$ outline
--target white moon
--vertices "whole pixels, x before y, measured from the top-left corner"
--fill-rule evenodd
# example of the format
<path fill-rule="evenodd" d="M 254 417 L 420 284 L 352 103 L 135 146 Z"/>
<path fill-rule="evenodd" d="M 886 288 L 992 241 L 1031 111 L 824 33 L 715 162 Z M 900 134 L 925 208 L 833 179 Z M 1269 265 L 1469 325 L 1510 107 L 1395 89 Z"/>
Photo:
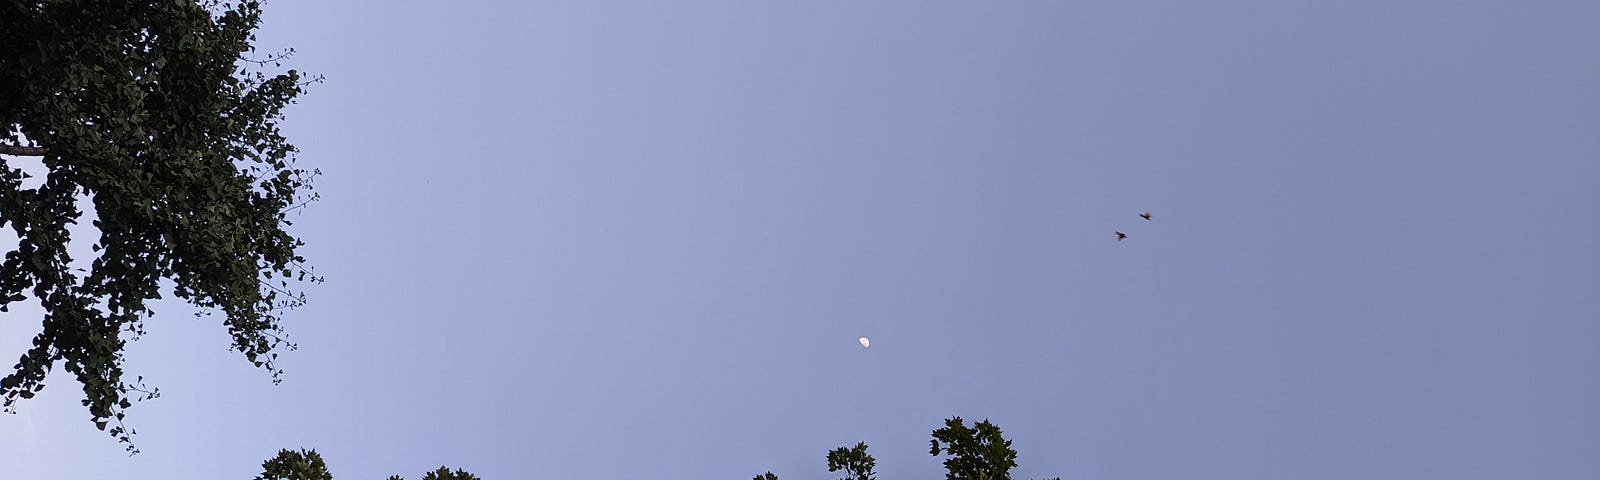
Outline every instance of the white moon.
<path fill-rule="evenodd" d="M 870 339 L 866 337 L 859 337 L 858 342 L 865 348 L 870 348 Z"/>

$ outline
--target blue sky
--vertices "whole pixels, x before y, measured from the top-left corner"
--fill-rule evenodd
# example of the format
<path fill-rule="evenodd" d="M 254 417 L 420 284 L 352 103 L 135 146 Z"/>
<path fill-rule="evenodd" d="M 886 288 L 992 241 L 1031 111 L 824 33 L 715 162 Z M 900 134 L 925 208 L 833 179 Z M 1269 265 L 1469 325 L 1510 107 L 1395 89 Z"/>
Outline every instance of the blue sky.
<path fill-rule="evenodd" d="M 295 46 L 294 67 L 329 77 L 290 111 L 285 131 L 302 148 L 301 165 L 322 169 L 321 200 L 296 219 L 309 258 L 328 279 L 286 323 L 301 349 L 286 355 L 282 386 L 232 352 L 220 321 L 194 319 L 182 304 L 163 305 L 126 364 L 165 394 L 130 410 L 142 454 L 131 458 L 87 420 L 71 377 L 55 373 L 44 393 L 0 420 L 0 461 L 17 478 L 250 478 L 278 448 L 317 448 L 339 480 L 408 476 L 448 463 L 488 478 L 747 478 L 770 469 L 786 479 L 826 478 L 825 451 L 865 440 L 878 459 L 879 479 L 938 478 L 942 467 L 926 453 L 928 433 L 949 415 L 996 421 L 1021 451 L 1018 478 L 1118 479 L 1597 478 L 1600 467 L 1600 189 L 1600 3 L 1577 1 L 602 2 L 321 2 L 269 1 L 260 50 Z M 16 308 L 0 326 L 0 357 L 22 352 L 38 313 Z"/>

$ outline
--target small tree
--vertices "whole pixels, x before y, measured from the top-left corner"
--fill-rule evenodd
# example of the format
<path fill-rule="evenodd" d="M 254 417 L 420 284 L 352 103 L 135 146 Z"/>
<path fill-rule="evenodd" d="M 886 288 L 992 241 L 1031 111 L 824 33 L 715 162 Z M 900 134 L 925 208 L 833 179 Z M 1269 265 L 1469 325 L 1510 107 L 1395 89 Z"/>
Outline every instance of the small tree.
<path fill-rule="evenodd" d="M 867 451 L 868 446 L 864 442 L 860 442 L 853 448 L 838 447 L 827 454 L 828 472 L 844 470 L 846 475 L 840 480 L 875 480 L 873 469 L 875 465 L 875 460 Z"/>
<path fill-rule="evenodd" d="M 333 480 L 321 456 L 313 450 L 304 449 L 297 451 L 283 449 L 276 456 L 263 463 L 263 473 L 253 480 Z M 425 473 L 421 480 L 482 480 L 478 477 L 461 469 L 452 471 L 442 465 L 438 470 Z M 387 480 L 404 480 L 399 475 L 389 476 Z"/>
<path fill-rule="evenodd" d="M 481 480 L 479 477 L 464 470 L 457 469 L 453 471 L 442 465 L 439 469 L 424 474 L 421 480 Z M 404 480 L 402 476 L 396 475 L 388 477 L 388 480 Z"/>
<path fill-rule="evenodd" d="M 947 469 L 947 480 L 1011 480 L 1010 470 L 1017 465 L 1015 461 L 1017 454 L 1011 447 L 1012 442 L 1003 438 L 1000 428 L 986 420 L 977 423 L 969 429 L 960 417 L 951 417 L 945 421 L 945 427 L 933 430 L 930 453 L 934 456 L 950 455 L 943 463 Z"/>
<path fill-rule="evenodd" d="M 931 454 L 936 457 L 942 454 L 950 456 L 944 461 L 947 472 L 947 480 L 1012 480 L 1010 470 L 1016 466 L 1017 452 L 1011 448 L 1012 442 L 1004 438 L 999 427 L 985 420 L 975 424 L 969 429 L 960 417 L 952 417 L 945 420 L 945 426 L 933 431 Z M 839 447 L 827 453 L 829 472 L 844 470 L 847 475 L 840 480 L 875 480 L 875 459 L 867 453 L 868 446 L 863 441 L 852 448 Z M 755 476 L 753 480 L 778 480 L 777 476 L 770 472 Z M 1061 480 L 1057 477 L 1048 480 Z"/>
<path fill-rule="evenodd" d="M 293 451 L 285 449 L 279 452 L 277 456 L 263 463 L 263 473 L 257 476 L 254 480 L 333 480 L 321 456 L 313 450 L 307 450 Z"/>

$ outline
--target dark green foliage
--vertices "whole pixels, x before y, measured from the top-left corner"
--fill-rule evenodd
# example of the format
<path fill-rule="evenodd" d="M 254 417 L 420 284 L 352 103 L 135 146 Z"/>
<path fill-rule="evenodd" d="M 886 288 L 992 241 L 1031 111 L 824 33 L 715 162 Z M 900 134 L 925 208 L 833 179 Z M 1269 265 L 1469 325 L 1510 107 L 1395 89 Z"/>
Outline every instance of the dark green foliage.
<path fill-rule="evenodd" d="M 1010 470 L 1016 466 L 1017 452 L 1011 448 L 1012 442 L 1003 438 L 1001 430 L 995 425 L 985 420 L 968 429 L 960 417 L 953 417 L 945 420 L 945 426 L 933 431 L 931 454 L 937 457 L 942 453 L 950 456 L 943 462 L 947 469 L 947 480 L 1012 480 Z M 842 480 L 875 480 L 875 459 L 867 453 L 868 445 L 859 442 L 854 448 L 839 447 L 829 452 L 827 456 L 829 472 L 844 470 L 846 475 Z M 753 480 L 777 480 L 777 476 L 768 472 L 764 475 L 757 475 Z M 396 477 L 389 480 L 401 480 Z M 1057 477 L 1049 480 L 1061 480 Z"/>
<path fill-rule="evenodd" d="M 421 480 L 480 480 L 479 477 L 460 469 L 452 471 L 443 466 L 435 471 L 424 474 Z"/>
<path fill-rule="evenodd" d="M 263 473 L 253 480 L 333 480 L 321 456 L 313 450 L 290 451 L 286 449 L 280 451 L 277 456 L 263 463 Z M 478 477 L 461 469 L 452 471 L 442 465 L 438 470 L 425 473 L 421 480 L 482 480 Z M 402 476 L 395 475 L 387 478 L 387 480 L 404 480 Z"/>
<path fill-rule="evenodd" d="M 828 472 L 844 470 L 846 475 L 840 480 L 875 480 L 873 469 L 875 465 L 875 460 L 867 451 L 868 447 L 863 441 L 852 448 L 839 447 L 827 454 Z"/>
<path fill-rule="evenodd" d="M 252 69 L 276 66 L 287 54 L 246 61 L 261 15 L 259 3 L 181 0 L 103 2 L 0 0 L 0 155 L 39 156 L 47 172 L 38 187 L 24 188 L 25 173 L 0 159 L 0 226 L 9 225 L 21 241 L 0 263 L 0 312 L 9 303 L 35 298 L 44 309 L 43 328 L 0 387 L 7 412 L 43 388 L 46 375 L 58 362 L 80 382 L 92 421 L 135 451 L 122 419 L 131 402 L 157 393 L 125 378 L 121 367 L 125 343 L 138 337 L 165 280 L 172 294 L 207 311 L 221 311 L 234 348 L 278 380 L 277 352 L 288 348 L 278 314 L 305 301 L 290 282 L 320 280 L 309 273 L 296 249 L 303 243 L 286 231 L 288 213 L 314 198 L 307 183 L 317 174 L 293 166 L 294 148 L 278 131 L 282 108 L 292 103 L 309 81 L 294 70 L 270 76 Z M 95 256 L 85 269 L 70 268 L 68 225 L 79 223 L 81 203 L 92 205 L 99 238 L 92 239 Z"/>
<path fill-rule="evenodd" d="M 263 463 L 263 473 L 257 476 L 254 480 L 332 480 L 332 476 L 328 471 L 321 456 L 313 450 L 301 450 L 297 452 L 285 449 L 280 451 L 277 456 Z"/>
<path fill-rule="evenodd" d="M 944 462 L 947 472 L 947 480 L 1011 480 L 1010 470 L 1017 465 L 1015 461 L 1017 454 L 1011 447 L 1012 442 L 1003 438 L 1000 428 L 986 420 L 976 423 L 973 428 L 967 428 L 959 416 L 946 419 L 945 427 L 932 431 L 931 455 L 938 456 L 942 453 L 950 456 Z"/>
<path fill-rule="evenodd" d="M 442 465 L 439 469 L 424 474 L 421 480 L 481 480 L 480 478 L 470 473 L 460 469 L 452 471 Z M 389 476 L 387 480 L 405 480 L 400 475 Z"/>

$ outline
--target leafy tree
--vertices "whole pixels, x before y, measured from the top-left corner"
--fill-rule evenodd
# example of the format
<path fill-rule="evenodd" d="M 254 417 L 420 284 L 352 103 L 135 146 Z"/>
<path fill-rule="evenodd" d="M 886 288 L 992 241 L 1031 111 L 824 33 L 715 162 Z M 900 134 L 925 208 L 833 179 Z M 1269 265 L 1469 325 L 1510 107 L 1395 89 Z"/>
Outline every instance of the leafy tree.
<path fill-rule="evenodd" d="M 876 460 L 867 451 L 868 446 L 862 441 L 852 448 L 839 447 L 828 453 L 827 458 L 829 472 L 844 470 L 846 475 L 840 480 L 875 480 L 873 469 Z"/>
<path fill-rule="evenodd" d="M 303 450 L 295 451 L 283 449 L 273 458 L 263 463 L 263 473 L 253 480 L 333 480 L 321 456 L 314 450 Z M 482 480 L 478 477 L 461 469 L 452 471 L 442 465 L 438 470 L 425 473 L 421 480 Z M 388 477 L 389 480 L 404 480 L 399 475 Z"/>
<path fill-rule="evenodd" d="M 144 333 L 143 320 L 153 314 L 147 302 L 159 298 L 165 281 L 172 294 L 208 312 L 221 311 L 235 350 L 279 380 L 281 371 L 274 362 L 279 351 L 293 348 L 283 334 L 279 313 L 304 303 L 304 295 L 292 290 L 291 282 L 316 281 L 296 249 L 304 243 L 286 231 L 288 213 L 315 199 L 308 182 L 318 174 L 294 167 L 295 148 L 278 131 L 281 112 L 312 81 L 294 70 L 268 76 L 291 51 L 250 60 L 261 11 L 258 1 L 158 0 L 106 2 L 0 0 L 0 155 L 39 157 L 45 172 L 35 187 L 23 185 L 30 174 L 0 158 L 0 227 L 9 225 L 20 240 L 0 264 L 0 307 L 34 298 L 44 309 L 43 328 L 0 385 L 5 410 L 14 414 L 17 402 L 42 390 L 47 373 L 58 363 L 77 378 L 93 423 L 137 453 L 122 420 L 132 401 L 157 395 L 139 380 L 127 381 L 122 368 L 124 346 Z M 87 265 L 73 264 L 68 226 L 79 222 L 89 204 L 99 236 L 90 247 L 95 253 Z"/>
<path fill-rule="evenodd" d="M 277 456 L 263 463 L 263 473 L 257 476 L 254 480 L 332 480 L 332 476 L 328 471 L 322 457 L 313 450 L 307 450 L 293 451 L 285 449 L 279 452 Z"/>
<path fill-rule="evenodd" d="M 421 480 L 481 480 L 480 478 L 470 473 L 460 469 L 452 471 L 442 465 L 439 469 L 424 474 Z M 388 480 L 404 480 L 402 476 L 395 475 L 388 477 Z"/>
<path fill-rule="evenodd" d="M 947 469 L 947 480 L 1011 480 L 1010 470 L 1016 466 L 1017 452 L 1011 448 L 1012 442 L 1003 438 L 1002 431 L 995 425 L 986 420 L 976 423 L 969 429 L 960 417 L 952 417 L 945 420 L 945 426 L 931 432 L 933 436 L 931 454 L 937 457 L 942 454 L 950 456 L 943 462 Z M 829 452 L 827 456 L 829 472 L 844 470 L 847 475 L 840 480 L 875 480 L 875 459 L 867 453 L 868 445 L 859 442 L 854 448 L 839 447 Z M 778 480 L 777 476 L 770 472 L 755 476 L 753 480 Z M 1048 480 L 1060 480 L 1059 476 Z"/>
<path fill-rule="evenodd" d="M 951 417 L 945 421 L 945 427 L 932 431 L 931 455 L 938 457 L 942 453 L 950 456 L 944 462 L 947 472 L 947 480 L 1011 480 L 1010 470 L 1016 466 L 1017 452 L 1011 448 L 1012 442 L 1003 438 L 1000 428 L 986 420 L 977 423 L 969 429 L 960 417 Z"/>

